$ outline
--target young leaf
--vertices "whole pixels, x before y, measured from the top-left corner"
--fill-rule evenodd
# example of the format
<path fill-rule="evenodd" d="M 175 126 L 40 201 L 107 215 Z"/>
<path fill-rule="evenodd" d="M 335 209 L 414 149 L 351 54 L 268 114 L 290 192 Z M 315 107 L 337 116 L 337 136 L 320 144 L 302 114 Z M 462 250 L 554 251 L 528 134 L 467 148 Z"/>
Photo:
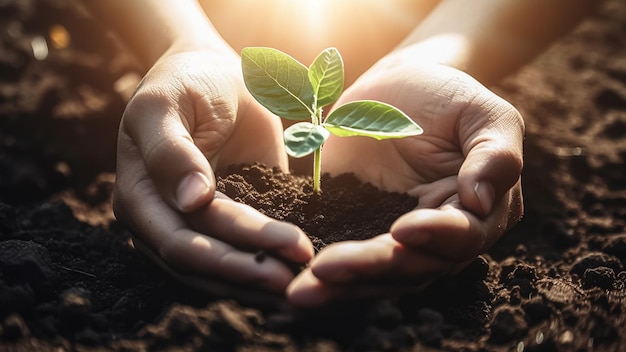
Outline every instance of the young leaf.
<path fill-rule="evenodd" d="M 368 136 L 376 139 L 401 138 L 420 134 L 423 132 L 422 128 L 403 112 L 393 106 L 377 101 L 355 101 L 341 106 L 332 112 L 327 118 L 323 125 L 332 133 L 339 136 Z"/>
<path fill-rule="evenodd" d="M 314 125 L 309 122 L 299 122 L 284 130 L 284 138 L 287 154 L 293 157 L 299 158 L 310 154 L 320 147 L 326 140 L 330 136 L 330 132 L 320 125 Z"/>
<path fill-rule="evenodd" d="M 249 47 L 242 50 L 242 69 L 246 86 L 256 100 L 273 113 L 281 117 L 292 120 L 308 120 L 314 114 L 313 109 L 314 98 L 311 84 L 308 77 L 308 69 L 292 57 L 275 49 L 258 47 Z"/>
<path fill-rule="evenodd" d="M 313 92 L 317 98 L 317 107 L 320 108 L 333 103 L 337 100 L 342 92 L 344 84 L 344 72 L 343 61 L 337 48 L 328 48 L 318 55 L 310 67 L 308 72 L 308 76 L 313 88 Z"/>

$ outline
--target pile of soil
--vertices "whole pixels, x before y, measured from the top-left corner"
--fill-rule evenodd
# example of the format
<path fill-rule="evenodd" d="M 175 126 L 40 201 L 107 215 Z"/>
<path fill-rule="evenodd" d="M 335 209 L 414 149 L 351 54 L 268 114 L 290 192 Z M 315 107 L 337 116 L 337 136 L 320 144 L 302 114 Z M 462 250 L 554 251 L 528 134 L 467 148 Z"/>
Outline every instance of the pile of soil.
<path fill-rule="evenodd" d="M 533 63 L 495 89 L 520 109 L 527 123 L 523 180 L 526 211 L 523 221 L 489 251 L 456 276 L 443 279 L 417 294 L 355 302 L 304 313 L 282 305 L 215 296 L 182 286 L 130 246 L 128 231 L 113 218 L 110 207 L 117 127 L 128 96 L 139 77 L 132 60 L 109 33 L 65 0 L 0 0 L 0 351 L 190 350 L 339 351 L 408 350 L 449 351 L 545 351 L 578 350 L 614 351 L 626 348 L 626 176 L 626 2 L 607 2 L 605 6 Z M 339 214 L 342 199 L 325 206 L 307 191 L 310 179 L 291 177 L 257 165 L 241 167 L 220 178 L 220 189 L 251 205 L 275 207 L 270 215 L 300 224 L 314 239 L 318 248 L 335 241 L 384 232 L 395 217 L 414 206 L 416 200 L 399 194 L 381 194 L 369 185 L 358 185 L 350 175 L 323 179 L 325 187 L 338 186 L 341 191 L 326 191 L 337 196 L 358 195 L 370 205 Z M 360 213 L 381 221 L 338 227 L 332 218 L 348 219 Z M 295 184 L 297 190 L 280 196 L 272 193 L 276 182 Z M 269 201 L 252 198 L 252 189 L 273 195 Z M 290 199 L 289 207 L 277 207 L 273 199 Z M 320 215 L 323 207 L 330 207 L 334 216 Z M 372 202 L 382 206 L 384 216 L 378 216 Z M 396 212 L 390 211 L 390 205 L 400 205 Z M 298 209 L 310 212 L 296 217 Z"/>

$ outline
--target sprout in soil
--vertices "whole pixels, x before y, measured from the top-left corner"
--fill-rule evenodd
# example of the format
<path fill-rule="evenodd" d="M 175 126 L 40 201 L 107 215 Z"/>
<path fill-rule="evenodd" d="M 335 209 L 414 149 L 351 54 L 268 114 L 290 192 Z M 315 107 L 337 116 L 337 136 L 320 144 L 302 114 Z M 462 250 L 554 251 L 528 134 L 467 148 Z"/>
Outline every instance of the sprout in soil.
<path fill-rule="evenodd" d="M 284 140 L 287 152 L 290 156 L 298 158 L 314 153 L 313 186 L 315 192 L 320 192 L 321 164 L 321 156 L 322 146 L 331 133 L 341 137 L 350 136 L 367 136 L 377 139 L 400 138 L 422 134 L 422 128 L 404 113 L 395 107 L 382 102 L 369 100 L 354 101 L 336 108 L 324 119 L 323 108 L 334 103 L 342 93 L 344 82 L 344 72 L 343 61 L 337 49 L 329 48 L 323 51 L 308 68 L 290 56 L 276 49 L 259 47 L 249 47 L 242 50 L 242 65 L 244 80 L 247 88 L 255 99 L 263 106 L 276 115 L 289 120 L 300 121 L 284 130 Z"/>

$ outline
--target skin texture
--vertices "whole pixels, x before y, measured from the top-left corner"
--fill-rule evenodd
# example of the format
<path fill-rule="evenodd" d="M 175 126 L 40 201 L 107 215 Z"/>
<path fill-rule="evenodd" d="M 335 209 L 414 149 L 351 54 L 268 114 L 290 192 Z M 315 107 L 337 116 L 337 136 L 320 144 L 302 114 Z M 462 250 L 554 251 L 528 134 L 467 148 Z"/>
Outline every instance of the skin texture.
<path fill-rule="evenodd" d="M 380 99 L 398 106 L 423 127 L 425 132 L 421 136 L 381 141 L 365 138 L 332 138 L 325 143 L 323 165 L 329 172 L 351 171 L 364 180 L 391 191 L 408 192 L 420 198 L 418 209 L 402 216 L 392 226 L 389 232 L 367 241 L 336 243 L 322 250 L 307 269 L 293 281 L 288 290 L 288 296 L 294 303 L 304 306 L 322 304 L 352 292 L 352 285 L 359 285 L 361 290 L 379 294 L 401 289 L 393 286 L 385 291 L 375 280 L 395 278 L 401 282 L 409 278 L 419 278 L 418 284 L 458 270 L 487 249 L 508 229 L 518 222 L 522 214 L 520 178 L 522 159 L 523 122 L 519 113 L 510 105 L 470 77 L 452 68 L 436 64 L 417 63 L 398 54 L 369 71 L 346 92 L 340 100 Z M 414 79 L 406 79 L 404 72 L 414 72 Z"/>
<path fill-rule="evenodd" d="M 271 219 L 251 208 L 222 196 L 214 199 L 215 181 L 212 171 L 233 162 L 261 161 L 271 165 L 286 167 L 286 159 L 281 139 L 282 128 L 278 120 L 251 100 L 245 92 L 239 67 L 230 64 L 237 61 L 236 57 L 213 55 L 203 50 L 166 56 L 149 71 L 129 103 L 122 120 L 118 145 L 118 164 L 114 203 L 115 215 L 130 227 L 145 246 L 172 267 L 205 276 L 216 276 L 242 283 L 252 283 L 268 290 L 282 292 L 293 277 L 291 271 L 280 261 L 271 256 L 260 264 L 255 261 L 255 254 L 238 248 L 264 249 L 286 260 L 303 263 L 311 259 L 313 252 L 311 244 L 305 234 L 296 226 Z M 242 148 L 251 140 L 255 141 L 255 148 Z"/>
<path fill-rule="evenodd" d="M 140 249 L 169 269 L 197 281 L 216 277 L 282 294 L 294 305 L 308 307 L 357 296 L 387 294 L 417 289 L 435 278 L 458 270 L 487 249 L 520 219 L 523 209 L 520 184 L 524 122 L 516 109 L 482 85 L 495 82 L 530 60 L 546 46 L 572 27 L 600 1 L 580 0 L 484 0 L 469 2 L 462 0 L 423 1 L 412 27 L 387 33 L 396 47 L 372 50 L 374 56 L 363 59 L 367 66 L 358 63 L 360 44 L 339 48 L 347 62 L 356 62 L 361 72 L 351 72 L 339 104 L 358 99 L 374 99 L 396 105 L 417 121 L 426 132 L 421 136 L 398 140 L 377 141 L 356 137 L 331 139 L 325 144 L 324 169 L 332 173 L 352 172 L 384 189 L 409 192 L 420 198 L 419 208 L 404 215 L 387 232 L 369 241 L 337 243 L 326 248 L 314 260 L 311 242 L 298 227 L 268 218 L 255 210 L 216 193 L 214 172 L 231 164 L 257 161 L 287 170 L 280 119 L 257 104 L 244 87 L 239 57 L 229 42 L 256 45 L 231 38 L 224 40 L 194 0 L 111 0 L 81 2 L 126 41 L 147 73 L 128 104 L 120 126 L 114 208 L 116 216 L 132 230 Z M 308 63 L 301 41 L 285 40 L 285 45 L 277 47 Z M 281 260 L 311 264 L 296 278 Z M 315 48 L 314 55 L 333 42 L 306 42 L 308 49 Z M 273 43 L 298 32 L 284 30 L 267 41 Z M 341 36 L 341 43 L 363 42 L 361 37 Z M 268 251 L 267 259 L 261 263 L 255 260 L 256 251 Z M 380 25 L 380 29 L 393 26 L 393 19 Z M 348 17 L 337 19 L 349 29 Z M 216 21 L 224 33 L 227 22 Z M 380 2 L 358 2 L 366 7 Z M 354 26 L 362 22 L 356 15 Z"/>

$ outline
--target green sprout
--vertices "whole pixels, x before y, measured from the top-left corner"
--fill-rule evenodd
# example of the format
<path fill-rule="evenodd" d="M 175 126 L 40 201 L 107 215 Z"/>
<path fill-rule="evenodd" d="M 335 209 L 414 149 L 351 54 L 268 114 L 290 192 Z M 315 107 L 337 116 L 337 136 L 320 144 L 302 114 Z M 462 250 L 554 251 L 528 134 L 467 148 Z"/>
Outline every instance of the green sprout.
<path fill-rule="evenodd" d="M 313 186 L 315 192 L 320 192 L 322 146 L 331 133 L 341 137 L 350 136 L 368 136 L 379 140 L 391 138 L 400 138 L 417 135 L 423 132 L 422 128 L 403 112 L 395 107 L 382 102 L 370 100 L 353 101 L 335 109 L 324 119 L 323 108 L 336 102 L 343 91 L 344 81 L 344 70 L 343 61 L 338 50 L 334 48 L 324 49 L 308 68 L 290 56 L 276 49 L 260 47 L 249 47 L 242 50 L 242 65 L 244 80 L 247 88 L 256 100 L 274 114 L 288 120 L 301 121 L 293 124 L 284 131 L 284 141 L 288 155 L 298 158 L 314 153 Z"/>

